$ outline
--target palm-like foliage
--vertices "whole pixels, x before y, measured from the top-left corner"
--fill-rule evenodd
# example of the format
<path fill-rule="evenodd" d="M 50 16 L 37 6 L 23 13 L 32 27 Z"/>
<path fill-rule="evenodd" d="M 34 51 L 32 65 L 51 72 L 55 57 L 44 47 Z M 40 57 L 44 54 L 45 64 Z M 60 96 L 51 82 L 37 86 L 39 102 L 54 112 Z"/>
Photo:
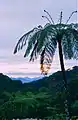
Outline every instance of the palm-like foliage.
<path fill-rule="evenodd" d="M 67 59 L 75 58 L 78 59 L 78 24 L 53 24 L 50 22 L 48 23 L 43 27 L 41 25 L 33 29 L 21 37 L 16 46 L 14 52 L 15 53 L 19 51 L 21 49 L 26 45 L 26 51 L 24 57 L 28 56 L 29 54 L 30 58 L 30 61 L 32 61 L 37 58 L 38 58 L 39 54 L 41 56 L 40 58 L 40 62 L 41 70 L 43 74 L 46 74 L 50 68 L 53 58 L 55 51 L 57 47 L 57 43 L 61 40 L 61 41 L 64 57 Z M 45 17 L 44 15 L 43 17 Z"/>
<path fill-rule="evenodd" d="M 78 11 L 71 12 L 73 13 L 71 14 L 66 22 L 66 24 L 62 24 L 62 13 L 61 11 L 59 23 L 57 24 L 55 24 L 52 18 L 48 12 L 44 10 L 44 12 L 46 12 L 49 17 L 49 18 L 46 16 L 41 16 L 47 19 L 49 23 L 47 23 L 43 28 L 41 25 L 33 29 L 21 37 L 16 46 L 14 51 L 14 55 L 16 53 L 26 45 L 26 51 L 24 55 L 24 57 L 28 56 L 29 54 L 30 58 L 30 61 L 34 61 L 33 60 L 38 58 L 39 54 L 40 56 L 40 65 L 41 71 L 43 74 L 47 74 L 49 69 L 50 69 L 54 54 L 57 47 L 58 46 L 60 62 L 61 68 L 63 75 L 64 86 L 66 94 L 67 96 L 67 80 L 66 80 L 64 64 L 63 59 L 63 54 L 66 59 L 72 59 L 70 58 L 78 59 L 78 24 L 67 24 L 69 21 L 72 15 Z M 65 104 L 66 120 L 70 120 L 68 108 L 68 103 L 67 98 L 66 96 Z"/>

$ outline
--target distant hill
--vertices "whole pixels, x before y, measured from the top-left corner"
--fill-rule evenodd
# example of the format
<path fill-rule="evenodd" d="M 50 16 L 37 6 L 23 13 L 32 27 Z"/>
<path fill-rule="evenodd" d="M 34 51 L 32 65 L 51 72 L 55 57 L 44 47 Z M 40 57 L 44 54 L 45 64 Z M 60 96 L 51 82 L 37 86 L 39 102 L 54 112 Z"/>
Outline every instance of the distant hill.
<path fill-rule="evenodd" d="M 46 87 L 47 88 L 52 90 L 50 91 L 55 91 L 61 88 L 62 86 L 63 88 L 63 82 L 62 73 L 63 72 L 59 71 L 55 73 L 54 73 L 48 77 L 47 77 L 37 80 L 27 83 L 22 83 L 22 81 L 18 80 L 13 80 L 7 76 L 2 74 L 1 72 L 0 75 L 0 91 L 7 91 L 11 92 L 20 91 L 31 91 L 33 92 L 38 90 L 42 87 Z M 71 79 L 72 80 L 77 79 L 78 81 L 78 66 L 73 67 L 70 71 L 70 69 L 66 71 L 66 76 L 69 83 Z"/>
<path fill-rule="evenodd" d="M 19 80 L 23 83 L 26 83 L 38 80 L 44 78 L 42 77 L 31 78 L 27 77 L 16 77 L 18 78 L 11 77 L 12 80 Z"/>
<path fill-rule="evenodd" d="M 3 91 L 7 91 L 12 92 L 16 91 L 20 89 L 22 85 L 22 82 L 18 80 L 14 81 L 10 78 L 8 76 L 4 75 L 1 73 L 0 74 L 0 92 Z"/>

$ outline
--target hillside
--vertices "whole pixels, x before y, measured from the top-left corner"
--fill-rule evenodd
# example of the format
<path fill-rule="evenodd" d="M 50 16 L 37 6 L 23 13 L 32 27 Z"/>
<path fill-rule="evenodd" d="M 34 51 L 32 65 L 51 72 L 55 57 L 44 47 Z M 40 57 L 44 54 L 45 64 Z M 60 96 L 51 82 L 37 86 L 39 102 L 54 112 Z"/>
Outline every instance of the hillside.
<path fill-rule="evenodd" d="M 13 118 L 17 119 L 18 118 L 22 119 L 27 118 L 43 118 L 41 119 L 49 118 L 49 120 L 53 119 L 57 120 L 65 120 L 65 114 L 64 105 L 65 97 L 65 93 L 63 89 L 63 84 L 62 75 L 60 71 L 57 72 L 48 77 L 46 77 L 42 79 L 28 83 L 22 83 L 21 81 L 17 80 L 11 80 L 8 76 L 4 75 L 1 72 L 0 77 L 0 120 L 12 120 Z M 74 117 L 74 118 L 78 117 L 78 67 L 76 66 L 71 70 L 67 70 L 66 73 L 66 78 L 67 76 L 69 94 L 68 95 L 69 107 L 72 118 Z M 74 120 L 73 118 L 72 120 Z"/>
<path fill-rule="evenodd" d="M 23 91 L 21 90 L 29 91 L 27 90 L 31 91 L 35 91 L 42 87 L 45 87 L 53 90 L 54 89 L 57 87 L 57 90 L 61 87 L 63 86 L 63 82 L 62 75 L 61 71 L 57 71 L 59 72 L 54 73 L 48 77 L 42 78 L 44 79 L 39 79 L 39 80 L 28 83 L 23 83 L 19 80 L 11 80 L 11 78 L 7 77 L 9 76 L 3 75 L 4 74 L 0 73 L 0 91 L 6 90 L 11 92 L 20 90 Z M 77 79 L 78 79 L 78 66 L 74 66 L 72 70 L 67 70 L 66 72 L 66 76 L 69 83 L 70 80 Z"/>

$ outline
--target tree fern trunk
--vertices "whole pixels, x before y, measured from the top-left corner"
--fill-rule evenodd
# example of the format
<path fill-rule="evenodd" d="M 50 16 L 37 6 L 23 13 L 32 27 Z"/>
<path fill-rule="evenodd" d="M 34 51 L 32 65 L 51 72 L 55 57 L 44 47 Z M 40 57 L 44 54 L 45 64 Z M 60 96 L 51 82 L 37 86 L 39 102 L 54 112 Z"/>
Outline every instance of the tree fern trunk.
<path fill-rule="evenodd" d="M 65 110 L 66 116 L 66 120 L 70 120 L 70 116 L 68 108 L 68 104 L 67 95 L 68 91 L 67 93 L 67 82 L 65 72 L 64 63 L 63 58 L 62 49 L 61 40 L 58 40 L 58 44 L 59 54 L 60 64 L 63 77 L 64 86 L 66 99 L 65 100 L 64 105 L 65 103 Z"/>

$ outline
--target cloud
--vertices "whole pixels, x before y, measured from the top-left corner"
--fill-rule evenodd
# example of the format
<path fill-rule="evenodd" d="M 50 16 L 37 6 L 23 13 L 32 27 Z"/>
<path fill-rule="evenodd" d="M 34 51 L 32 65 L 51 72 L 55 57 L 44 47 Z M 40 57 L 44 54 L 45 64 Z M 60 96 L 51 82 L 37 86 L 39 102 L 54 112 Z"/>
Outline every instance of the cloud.
<path fill-rule="evenodd" d="M 22 0 L 24 1 L 20 0 L 21 1 L 17 0 L 18 1 L 14 0 L 13 1 L 7 0 L 7 2 L 4 0 L 0 2 L 0 34 L 1 32 L 0 37 L 0 48 L 5 48 L 3 49 L 7 48 L 5 49 L 11 48 L 9 49 L 13 48 L 16 42 L 22 34 L 36 26 L 40 24 L 44 25 L 47 21 L 46 20 L 41 18 L 41 16 L 45 14 L 43 11 L 45 9 L 49 11 L 52 16 L 54 20 L 54 21 L 58 21 L 60 12 L 62 10 L 64 11 L 63 18 L 64 21 L 66 21 L 68 17 L 73 10 L 77 9 L 77 5 L 76 1 L 78 0 L 71 0 L 73 1 L 69 0 L 70 1 L 66 0 L 65 1 L 63 0 L 59 0 L 59 3 L 57 0 L 48 0 L 44 1 L 46 0 L 41 1 L 43 0 L 36 1 L 38 0 L 33 0 L 33 2 L 30 0 Z M 75 14 L 72 18 L 72 21 L 74 21 L 78 18 L 77 17 Z M 3 43 L 7 42 L 6 43 L 6 44 Z M 56 3 L 58 2 L 58 4 Z"/>
<path fill-rule="evenodd" d="M 32 73 L 36 75 L 35 72 L 36 70 L 38 74 L 40 70 L 39 67 L 39 60 L 37 65 L 36 61 L 34 64 L 30 63 L 27 63 L 27 59 L 24 59 L 23 56 L 23 52 L 21 52 L 15 55 L 13 55 L 13 51 L 16 44 L 20 37 L 25 33 L 30 30 L 34 27 L 39 25 L 39 24 L 43 25 L 47 22 L 46 20 L 41 18 L 42 15 L 46 15 L 45 14 L 43 11 L 44 9 L 48 10 L 50 14 L 51 14 L 54 21 L 58 21 L 60 14 L 61 9 L 63 12 L 63 19 L 65 22 L 72 11 L 77 9 L 77 0 L 59 0 L 59 2 L 56 0 L 32 0 L 12 0 L 14 1 L 8 0 L 4 0 L 0 1 L 0 38 L 0 72 L 7 73 L 9 73 L 14 72 L 11 74 L 17 73 L 21 73 L 21 75 L 25 75 L 25 74 L 30 76 L 29 72 L 29 70 L 32 76 Z M 52 67 L 51 70 L 52 72 L 56 71 L 61 68 L 60 67 L 58 60 L 59 60 L 57 56 L 56 56 L 53 61 Z M 75 21 L 77 20 L 77 16 L 75 14 L 70 21 Z M 68 61 L 68 64 L 65 66 L 71 66 L 77 63 L 74 60 L 70 65 Z"/>
<path fill-rule="evenodd" d="M 34 72 L 25 73 L 23 72 L 12 72 L 10 73 L 6 73 L 9 75 L 19 75 L 26 76 L 24 75 L 28 76 L 26 75 L 31 76 L 36 75 L 40 75 L 40 73 Z"/>
<path fill-rule="evenodd" d="M 26 72 L 28 73 L 22 72 L 12 72 L 8 73 L 4 73 L 7 75 L 11 77 L 31 77 L 29 78 L 33 77 L 31 78 L 42 76 L 41 73 L 37 72 Z"/>

